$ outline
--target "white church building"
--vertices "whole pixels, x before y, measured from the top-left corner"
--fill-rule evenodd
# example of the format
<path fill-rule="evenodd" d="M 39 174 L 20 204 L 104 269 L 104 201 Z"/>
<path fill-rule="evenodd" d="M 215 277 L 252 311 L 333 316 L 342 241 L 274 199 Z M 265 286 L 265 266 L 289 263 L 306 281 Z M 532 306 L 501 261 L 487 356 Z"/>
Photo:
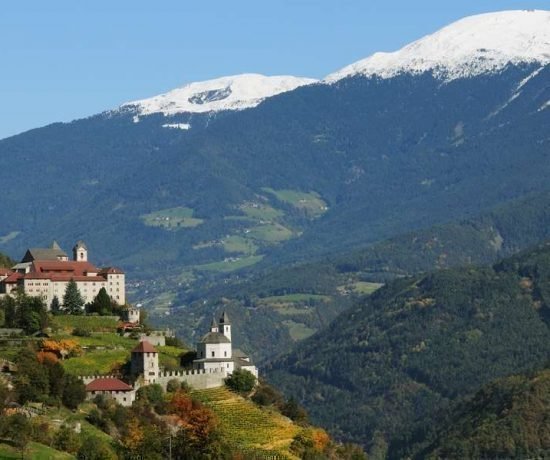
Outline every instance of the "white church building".
<path fill-rule="evenodd" d="M 209 332 L 203 336 L 197 344 L 197 357 L 193 362 L 193 368 L 207 371 L 216 369 L 225 370 L 226 374 L 230 374 L 236 369 L 244 369 L 249 371 L 258 378 L 258 370 L 247 355 L 238 349 L 234 349 L 232 345 L 231 328 L 231 324 L 227 313 L 223 311 L 218 324 L 213 317 Z"/>

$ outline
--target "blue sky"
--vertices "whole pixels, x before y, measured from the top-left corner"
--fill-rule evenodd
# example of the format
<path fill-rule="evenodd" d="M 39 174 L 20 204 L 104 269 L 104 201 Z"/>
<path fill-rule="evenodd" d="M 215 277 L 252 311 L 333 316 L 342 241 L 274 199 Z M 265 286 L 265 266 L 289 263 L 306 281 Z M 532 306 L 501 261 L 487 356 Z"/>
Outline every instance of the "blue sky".
<path fill-rule="evenodd" d="M 270 75 L 288 74 L 321 78 L 327 74 L 377 51 L 392 51 L 461 17 L 488 11 L 531 8 L 549 9 L 550 1 L 436 0 L 223 0 L 161 0 L 157 1 L 97 0 L 90 2 L 58 0 L 52 2 L 19 0 L 3 3 L 0 15 L 0 138 L 53 122 L 80 118 L 117 106 L 126 101 L 155 95 L 189 82 L 246 72 L 256 72 Z"/>

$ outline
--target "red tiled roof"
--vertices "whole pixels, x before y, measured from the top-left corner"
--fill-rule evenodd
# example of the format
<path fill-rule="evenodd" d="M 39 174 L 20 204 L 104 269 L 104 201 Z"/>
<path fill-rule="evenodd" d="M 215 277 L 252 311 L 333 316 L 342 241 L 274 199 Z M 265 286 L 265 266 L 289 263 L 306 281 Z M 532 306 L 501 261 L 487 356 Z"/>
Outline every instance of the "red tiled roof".
<path fill-rule="evenodd" d="M 10 275 L 1 282 L 6 283 L 17 283 L 17 281 L 23 277 L 23 275 L 17 272 L 15 272 Z"/>
<path fill-rule="evenodd" d="M 86 391 L 129 391 L 133 389 L 133 388 L 124 382 L 116 378 L 100 378 L 93 381 L 86 385 Z"/>
<path fill-rule="evenodd" d="M 30 272 L 24 275 L 24 279 L 49 279 L 53 281 L 69 281 L 72 279 L 75 281 L 90 281 L 105 282 L 106 278 L 97 274 L 99 271 L 94 265 L 88 262 L 68 261 L 34 260 L 30 268 Z M 86 275 L 89 273 L 94 273 L 97 275 Z"/>
<path fill-rule="evenodd" d="M 151 343 L 145 340 L 143 340 L 131 351 L 134 352 L 139 353 L 150 352 L 157 353 L 157 351 Z"/>
<path fill-rule="evenodd" d="M 11 275 L 9 274 L 13 273 L 10 269 L 4 268 L 0 268 L 0 275 Z"/>
<path fill-rule="evenodd" d="M 36 260 L 32 262 L 31 271 L 40 273 L 61 272 L 70 272 L 77 276 L 83 276 L 86 272 L 98 273 L 99 271 L 94 265 L 88 262 L 72 261 L 62 261 L 40 260 Z"/>

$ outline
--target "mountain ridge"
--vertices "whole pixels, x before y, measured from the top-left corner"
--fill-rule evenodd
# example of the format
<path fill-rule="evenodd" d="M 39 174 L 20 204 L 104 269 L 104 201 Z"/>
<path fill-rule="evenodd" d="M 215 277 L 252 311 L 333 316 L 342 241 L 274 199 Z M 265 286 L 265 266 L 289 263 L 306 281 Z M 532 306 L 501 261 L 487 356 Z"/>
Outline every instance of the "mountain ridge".
<path fill-rule="evenodd" d="M 287 393 L 295 395 L 310 410 L 313 420 L 322 421 L 335 435 L 371 446 L 377 436 L 383 436 L 397 459 L 406 456 L 399 448 L 423 437 L 428 428 L 438 423 L 448 407 L 475 392 L 492 380 L 514 374 L 544 368 L 550 352 L 550 243 L 545 243 L 536 248 L 504 260 L 490 267 L 469 267 L 436 271 L 429 274 L 400 279 L 388 284 L 340 315 L 324 330 L 301 343 L 290 353 L 273 361 L 267 377 Z"/>
<path fill-rule="evenodd" d="M 550 60 L 550 11 L 542 10 L 511 10 L 465 17 L 396 51 L 388 53 L 378 52 L 327 76 L 323 82 L 334 83 L 344 78 L 356 75 L 390 78 L 404 72 L 416 74 L 429 72 L 446 81 L 499 71 L 509 64 L 532 63 L 547 64 Z"/>

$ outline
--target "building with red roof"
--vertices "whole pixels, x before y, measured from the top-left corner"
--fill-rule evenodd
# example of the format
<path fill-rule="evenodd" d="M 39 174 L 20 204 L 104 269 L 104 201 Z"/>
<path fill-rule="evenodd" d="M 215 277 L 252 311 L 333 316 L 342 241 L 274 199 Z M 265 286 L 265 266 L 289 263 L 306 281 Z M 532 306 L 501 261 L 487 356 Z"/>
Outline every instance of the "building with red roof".
<path fill-rule="evenodd" d="M 98 395 L 106 395 L 114 399 L 115 401 L 124 406 L 131 406 L 135 400 L 136 392 L 132 387 L 121 380 L 117 378 L 109 377 L 97 378 L 86 385 L 87 399 L 92 399 Z"/>
<path fill-rule="evenodd" d="M 0 274 L 0 294 L 10 294 L 15 288 L 22 288 L 27 295 L 42 297 L 48 307 L 55 296 L 61 301 L 70 280 L 75 281 L 85 303 L 91 302 L 97 295 L 101 288 L 105 288 L 110 297 L 118 304 L 125 304 L 125 275 L 123 271 L 114 267 L 98 268 L 88 261 L 88 249 L 83 242 L 79 240 L 73 249 L 73 261 L 64 252 L 55 241 L 50 248 L 36 248 L 28 249 L 20 263 L 16 264 L 8 274 L 4 275 Z"/>

